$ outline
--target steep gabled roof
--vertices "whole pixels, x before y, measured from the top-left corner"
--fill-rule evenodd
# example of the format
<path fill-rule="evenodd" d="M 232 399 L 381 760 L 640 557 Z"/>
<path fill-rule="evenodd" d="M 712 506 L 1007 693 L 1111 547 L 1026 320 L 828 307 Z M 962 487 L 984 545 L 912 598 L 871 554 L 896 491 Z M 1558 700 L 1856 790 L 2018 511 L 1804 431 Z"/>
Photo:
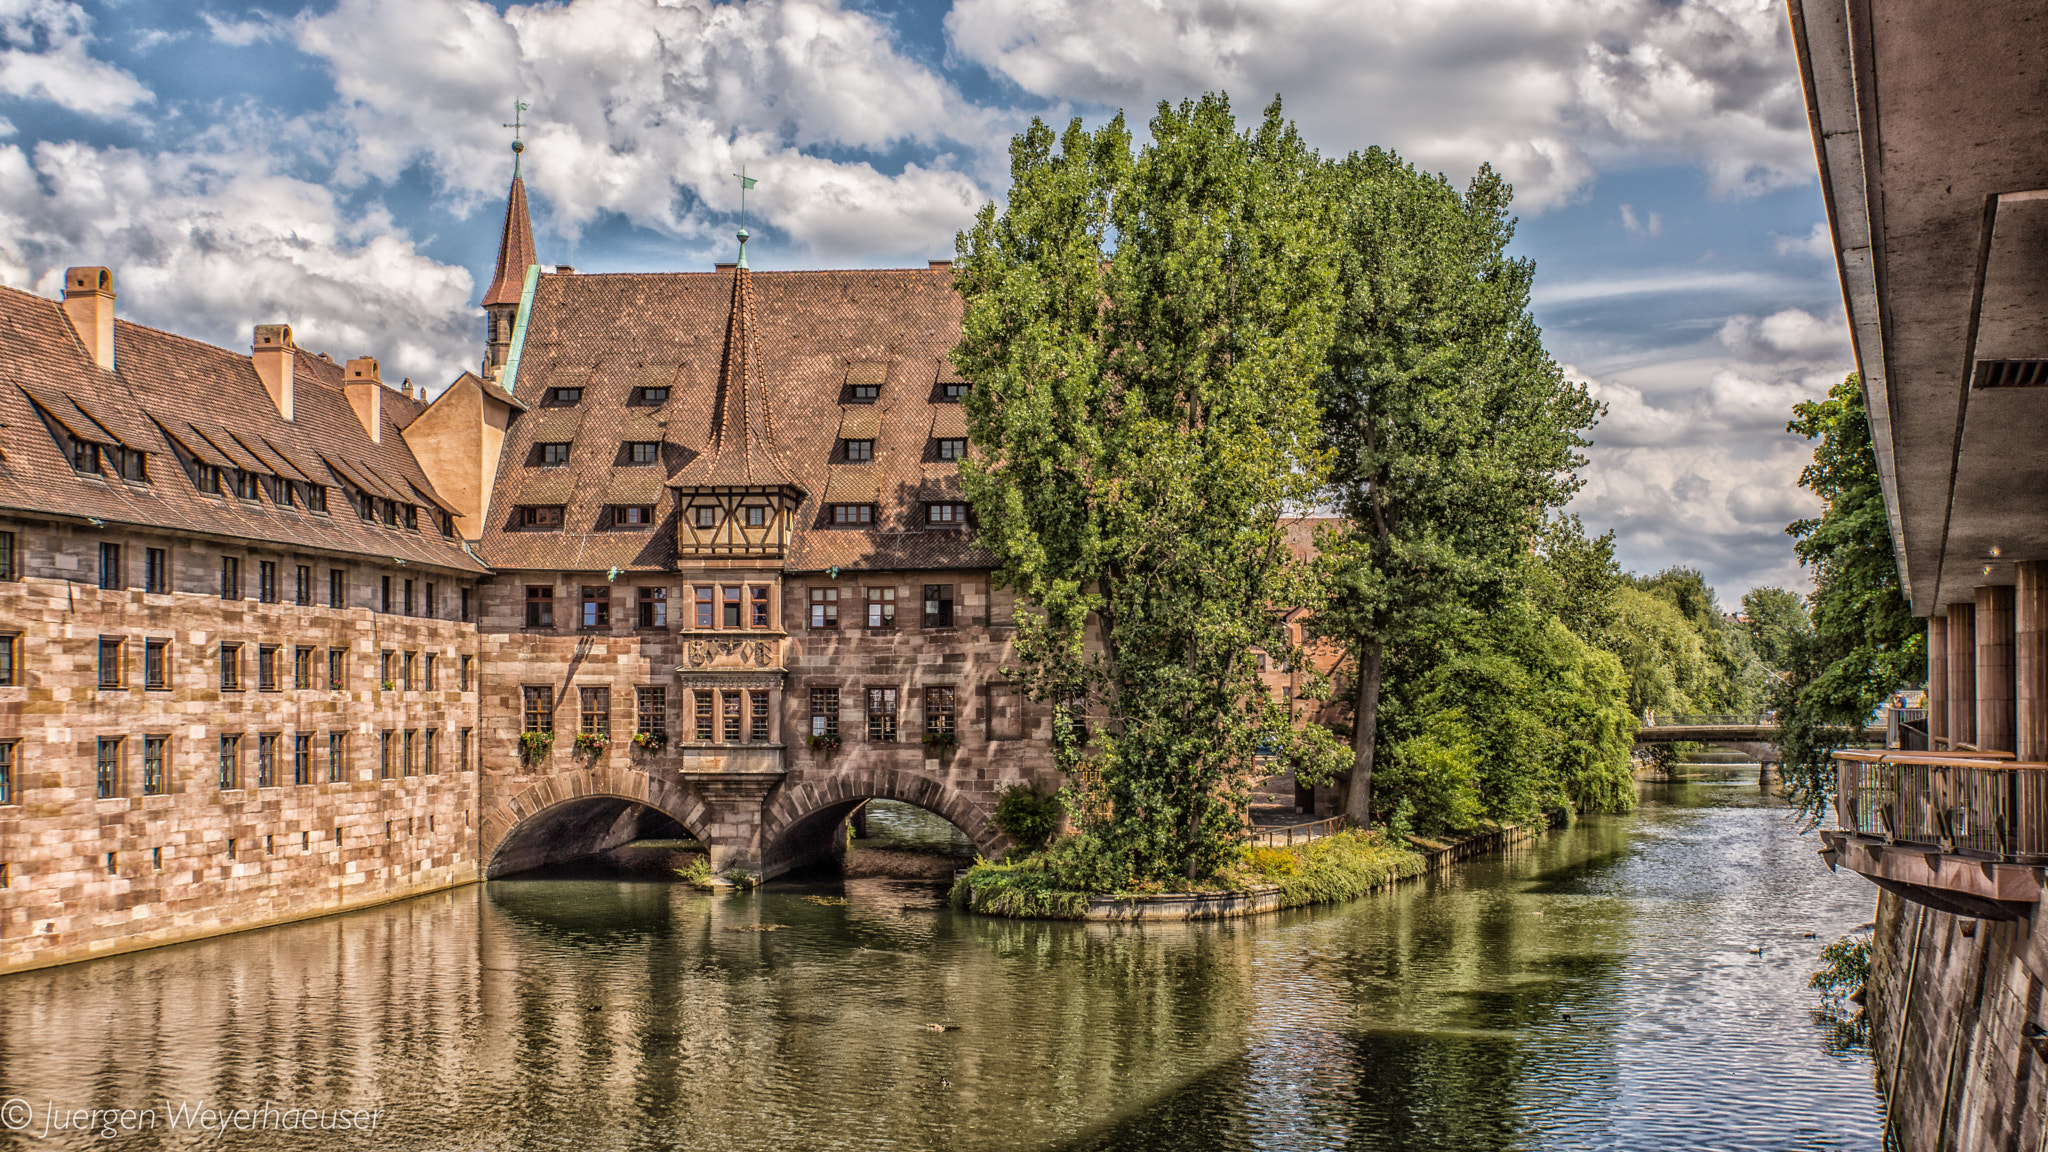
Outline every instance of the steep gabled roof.
<path fill-rule="evenodd" d="M 533 239 L 523 178 L 516 174 L 512 178 L 494 278 L 482 301 L 482 306 L 517 305 L 520 301 L 526 268 L 538 263 L 536 249 Z"/>
<path fill-rule="evenodd" d="M 753 297 L 750 270 L 742 266 L 735 269 L 722 359 L 712 444 L 671 479 L 671 484 L 678 487 L 742 486 L 751 487 L 796 487 L 776 442 L 758 355 L 754 347 Z"/>

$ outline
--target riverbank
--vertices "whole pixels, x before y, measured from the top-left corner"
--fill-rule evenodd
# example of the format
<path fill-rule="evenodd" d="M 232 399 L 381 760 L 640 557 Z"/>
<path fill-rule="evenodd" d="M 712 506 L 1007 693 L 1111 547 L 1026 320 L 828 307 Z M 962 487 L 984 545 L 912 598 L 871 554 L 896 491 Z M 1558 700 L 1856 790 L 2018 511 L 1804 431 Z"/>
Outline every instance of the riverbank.
<path fill-rule="evenodd" d="M 1392 843 L 1381 831 L 1348 829 L 1292 848 L 1248 847 L 1207 885 L 1182 891 L 1093 892 L 1072 883 L 1080 862 L 1061 858 L 1061 848 L 1010 863 L 978 862 L 956 881 L 950 897 L 954 906 L 984 915 L 1025 919 L 1157 922 L 1227 919 L 1351 899 L 1538 836 L 1554 822 L 1493 828 L 1445 841 L 1411 837 L 1403 844 Z"/>

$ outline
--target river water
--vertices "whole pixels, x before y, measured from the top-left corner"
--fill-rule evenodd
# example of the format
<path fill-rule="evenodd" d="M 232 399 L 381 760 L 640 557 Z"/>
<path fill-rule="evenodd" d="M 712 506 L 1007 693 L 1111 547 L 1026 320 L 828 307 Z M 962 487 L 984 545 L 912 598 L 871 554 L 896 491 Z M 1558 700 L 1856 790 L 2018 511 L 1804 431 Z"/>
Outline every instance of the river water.
<path fill-rule="evenodd" d="M 0 1093 L 29 1127 L 0 1139 L 3 1148 L 919 1150 L 960 1149 L 1876 1149 L 1878 1111 L 1867 1054 L 1840 1048 L 1805 983 L 1820 946 L 1869 918 L 1875 892 L 1855 877 L 1829 875 L 1784 812 L 1742 778 L 1647 787 L 1638 813 L 1583 821 L 1509 854 L 1345 905 L 1222 924 L 1127 927 L 990 920 L 951 913 L 929 884 L 823 880 L 721 896 L 663 883 L 572 880 L 497 882 L 342 916 L 0 979 Z M 61 1126 L 69 1109 L 154 1109 L 153 1129 L 91 1133 Z M 251 1110 L 247 1132 L 192 1129 L 200 1108 Z M 293 1130 L 339 1108 L 375 1131 Z"/>

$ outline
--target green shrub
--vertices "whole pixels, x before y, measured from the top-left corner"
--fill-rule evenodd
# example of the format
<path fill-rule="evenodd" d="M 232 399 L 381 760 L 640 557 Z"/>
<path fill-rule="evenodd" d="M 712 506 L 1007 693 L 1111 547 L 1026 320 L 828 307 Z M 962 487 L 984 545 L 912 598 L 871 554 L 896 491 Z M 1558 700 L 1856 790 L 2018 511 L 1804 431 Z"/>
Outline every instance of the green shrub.
<path fill-rule="evenodd" d="M 1243 866 L 1254 874 L 1273 877 L 1297 876 L 1300 870 L 1300 857 L 1291 849 L 1272 847 L 1247 847 L 1243 852 Z"/>
<path fill-rule="evenodd" d="M 1061 807 L 1057 796 L 1019 783 L 1005 790 L 998 801 L 993 821 L 999 829 L 1016 839 L 1019 845 L 1029 851 L 1036 851 L 1044 847 L 1058 828 L 1061 816 Z"/>
<path fill-rule="evenodd" d="M 1824 967 L 1812 974 L 1808 987 L 1819 990 L 1826 999 L 1839 999 L 1863 987 L 1869 978 L 1872 943 L 1870 925 L 1865 925 L 1821 949 L 1820 958 Z"/>
<path fill-rule="evenodd" d="M 695 858 L 685 865 L 674 870 L 682 879 L 696 887 L 707 891 L 712 890 L 717 886 L 713 883 L 713 874 L 707 855 Z"/>

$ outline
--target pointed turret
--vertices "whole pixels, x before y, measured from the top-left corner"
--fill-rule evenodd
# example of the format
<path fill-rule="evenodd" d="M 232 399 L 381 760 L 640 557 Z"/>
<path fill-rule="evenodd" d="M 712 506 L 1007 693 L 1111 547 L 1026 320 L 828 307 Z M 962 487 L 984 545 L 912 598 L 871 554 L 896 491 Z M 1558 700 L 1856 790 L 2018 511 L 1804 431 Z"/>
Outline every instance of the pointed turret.
<path fill-rule="evenodd" d="M 485 380 L 495 380 L 507 360 L 516 326 L 526 271 L 538 262 L 531 227 L 523 178 L 518 174 L 516 153 L 523 150 L 522 144 L 515 142 L 515 170 L 511 183 L 494 278 L 482 301 L 488 320 Z"/>
<path fill-rule="evenodd" d="M 743 264 L 735 268 L 729 317 L 723 355 L 711 449 L 689 464 L 671 483 L 694 486 L 795 487 L 791 472 L 782 461 L 780 448 L 775 438 L 755 343 L 751 271 Z"/>

